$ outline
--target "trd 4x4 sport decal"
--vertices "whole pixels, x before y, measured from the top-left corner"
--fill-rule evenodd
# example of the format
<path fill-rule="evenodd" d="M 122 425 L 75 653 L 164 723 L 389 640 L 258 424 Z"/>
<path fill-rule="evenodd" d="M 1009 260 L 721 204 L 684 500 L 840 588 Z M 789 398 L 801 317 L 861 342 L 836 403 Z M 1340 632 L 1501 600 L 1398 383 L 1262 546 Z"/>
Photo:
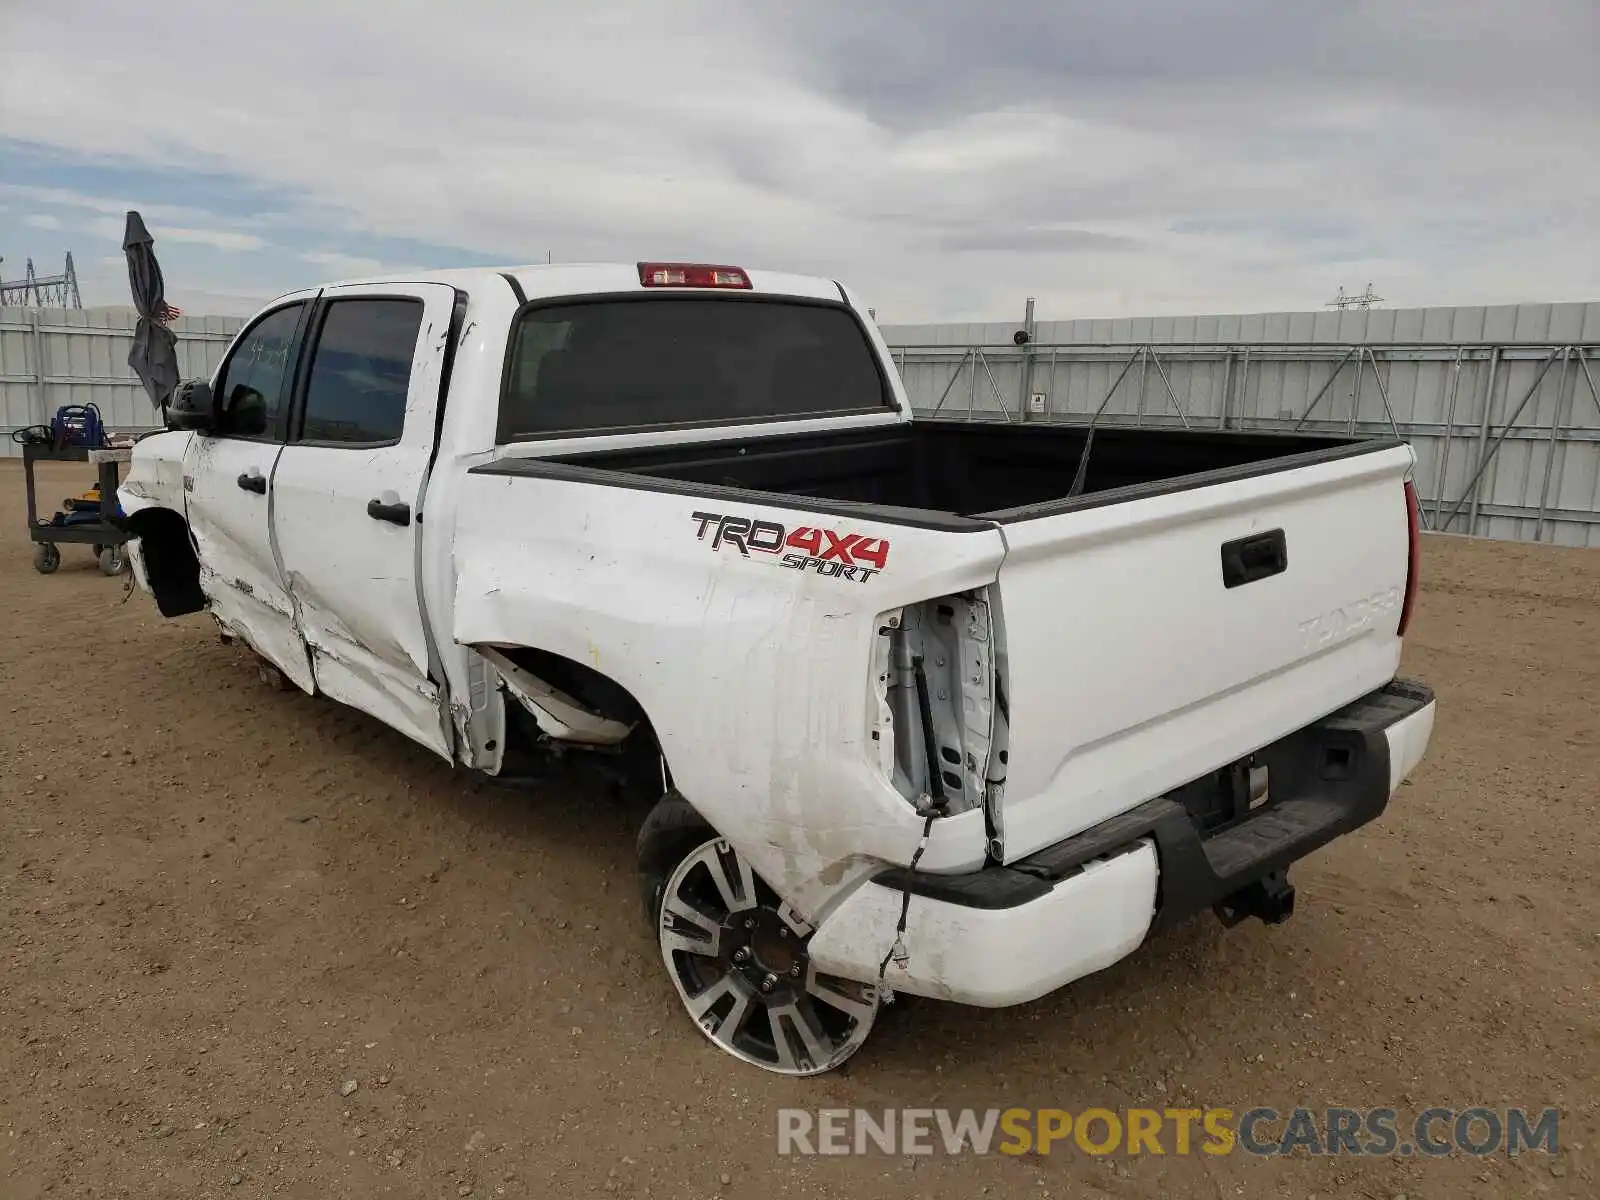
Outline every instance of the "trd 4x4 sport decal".
<path fill-rule="evenodd" d="M 890 548 L 888 539 L 805 526 L 790 528 L 774 521 L 696 511 L 690 515 L 697 524 L 697 540 L 706 541 L 709 535 L 712 549 L 720 551 L 724 546 L 734 547 L 746 558 L 753 554 L 773 557 L 783 568 L 814 572 L 821 576 L 864 583 L 885 568 Z"/>

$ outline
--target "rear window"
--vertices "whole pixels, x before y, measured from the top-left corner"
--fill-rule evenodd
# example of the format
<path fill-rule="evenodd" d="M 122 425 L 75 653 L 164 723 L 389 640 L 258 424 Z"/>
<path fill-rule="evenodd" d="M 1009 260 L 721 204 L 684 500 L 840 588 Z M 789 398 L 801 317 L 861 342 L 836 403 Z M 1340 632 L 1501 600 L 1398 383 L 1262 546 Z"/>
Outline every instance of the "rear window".
<path fill-rule="evenodd" d="M 750 299 L 647 297 L 541 306 L 522 313 L 513 332 L 499 422 L 499 441 L 506 442 L 577 432 L 715 423 L 739 423 L 881 409 L 892 402 L 865 330 L 847 309 L 827 305 Z"/>

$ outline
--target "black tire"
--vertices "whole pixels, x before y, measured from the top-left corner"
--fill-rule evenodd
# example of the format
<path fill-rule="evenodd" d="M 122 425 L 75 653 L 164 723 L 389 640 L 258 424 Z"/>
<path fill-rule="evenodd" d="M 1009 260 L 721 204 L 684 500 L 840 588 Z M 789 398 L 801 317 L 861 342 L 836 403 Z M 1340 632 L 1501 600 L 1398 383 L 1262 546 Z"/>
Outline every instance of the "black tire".
<path fill-rule="evenodd" d="M 100 547 L 96 553 L 99 569 L 104 576 L 115 577 L 124 574 L 130 566 L 125 547 L 121 544 Z"/>
<path fill-rule="evenodd" d="M 33 563 L 36 570 L 42 574 L 52 574 L 58 569 L 61 559 L 59 548 L 53 543 L 47 542 L 40 542 L 34 544 L 33 557 Z"/>
<path fill-rule="evenodd" d="M 694 850 L 716 836 L 716 832 L 681 794 L 672 790 L 661 798 L 642 823 L 637 838 L 638 879 L 646 920 L 653 929 L 659 918 L 665 885 L 675 868 Z"/>

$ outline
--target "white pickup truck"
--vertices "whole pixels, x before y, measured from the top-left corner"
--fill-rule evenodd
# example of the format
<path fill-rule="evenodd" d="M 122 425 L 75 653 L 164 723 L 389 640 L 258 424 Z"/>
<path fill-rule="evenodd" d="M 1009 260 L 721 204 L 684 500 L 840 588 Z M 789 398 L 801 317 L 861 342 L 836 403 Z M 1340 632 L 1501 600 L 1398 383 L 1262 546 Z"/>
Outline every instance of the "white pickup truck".
<path fill-rule="evenodd" d="M 242 329 L 212 379 L 180 386 L 165 430 L 139 441 L 121 495 L 136 576 L 166 617 L 205 611 L 300 687 L 361 709 L 465 769 L 529 781 L 550 761 L 609 763 L 656 801 L 638 835 L 641 887 L 664 964 L 696 1026 L 726 1053 L 780 1074 L 819 1074 L 850 1057 L 896 992 L 993 1007 L 1023 1003 L 1127 956 L 1158 926 L 1204 910 L 1277 922 L 1293 910 L 1288 865 L 1377 816 L 1425 752 L 1435 715 L 1431 691 L 1395 677 L 1417 583 L 1418 529 L 1410 446 L 1398 441 L 1239 432 L 977 424 L 914 419 L 887 347 L 856 295 L 834 281 L 731 267 L 649 263 L 455 271 L 346 283 L 281 296 Z"/>

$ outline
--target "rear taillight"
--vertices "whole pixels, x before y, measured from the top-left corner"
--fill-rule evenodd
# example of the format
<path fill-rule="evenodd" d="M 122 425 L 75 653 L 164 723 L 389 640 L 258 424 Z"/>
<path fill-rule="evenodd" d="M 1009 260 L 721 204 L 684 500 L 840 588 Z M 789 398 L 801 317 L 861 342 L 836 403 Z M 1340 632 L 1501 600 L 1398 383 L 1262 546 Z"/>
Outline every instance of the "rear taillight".
<path fill-rule="evenodd" d="M 1420 552 L 1420 504 L 1413 481 L 1407 479 L 1403 487 L 1407 506 L 1408 550 L 1407 576 L 1397 635 L 1403 637 L 1407 630 L 1412 614 L 1419 582 Z"/>
<path fill-rule="evenodd" d="M 699 264 L 665 263 L 638 263 L 640 283 L 643 287 L 666 288 L 680 287 L 685 288 L 751 289 L 752 285 L 746 272 L 737 267 Z"/>

